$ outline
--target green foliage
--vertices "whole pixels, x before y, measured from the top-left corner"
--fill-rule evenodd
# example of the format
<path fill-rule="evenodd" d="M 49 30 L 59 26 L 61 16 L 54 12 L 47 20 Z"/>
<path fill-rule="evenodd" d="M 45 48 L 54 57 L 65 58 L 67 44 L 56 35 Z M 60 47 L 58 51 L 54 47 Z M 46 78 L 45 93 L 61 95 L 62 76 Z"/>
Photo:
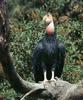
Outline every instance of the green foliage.
<path fill-rule="evenodd" d="M 0 83 L 0 97 L 1 95 L 4 99 L 5 100 L 16 100 L 13 98 L 17 95 L 15 91 L 11 88 L 9 82 L 8 84 L 8 80 L 7 82 L 6 79 L 4 83 Z"/>
<path fill-rule="evenodd" d="M 32 21 L 28 23 L 25 22 L 27 21 L 23 21 L 23 22 L 19 24 L 22 24 L 18 27 L 20 27 L 19 31 L 20 30 L 23 28 L 24 31 L 20 32 L 12 33 L 12 36 L 10 40 L 11 41 L 10 44 L 10 50 L 12 57 L 13 55 L 14 63 L 18 71 L 24 78 L 28 77 L 29 79 L 30 74 L 32 77 L 31 73 L 32 75 L 32 67 L 31 62 L 32 50 L 34 47 L 34 46 L 36 43 L 41 37 L 43 32 L 41 31 L 40 33 L 40 28 L 42 31 L 42 23 L 39 21 Z"/>
<path fill-rule="evenodd" d="M 69 0 L 49 0 L 47 1 L 47 5 L 51 10 L 54 6 L 56 9 L 62 9 L 62 7 L 64 7 L 66 2 L 69 2 Z"/>
<path fill-rule="evenodd" d="M 81 42 L 79 42 L 83 40 L 83 35 L 82 37 L 83 32 L 82 23 L 80 21 L 76 20 L 71 20 L 70 18 L 70 20 L 64 23 L 58 24 L 56 27 L 57 34 L 59 34 L 58 37 L 60 39 L 63 41 L 63 39 L 66 47 L 66 52 L 67 50 L 66 55 L 64 70 L 62 77 L 63 79 L 68 81 L 72 83 L 76 83 L 77 82 L 81 79 L 82 79 L 83 72 L 82 72 L 83 70 L 82 65 L 83 67 L 82 63 L 81 65 L 76 63 L 77 59 L 78 61 L 83 58 L 82 57 L 81 55 L 83 54 L 79 54 L 81 53 L 79 52 L 83 50 L 81 46 Z M 79 47 L 78 45 L 79 43 Z"/>

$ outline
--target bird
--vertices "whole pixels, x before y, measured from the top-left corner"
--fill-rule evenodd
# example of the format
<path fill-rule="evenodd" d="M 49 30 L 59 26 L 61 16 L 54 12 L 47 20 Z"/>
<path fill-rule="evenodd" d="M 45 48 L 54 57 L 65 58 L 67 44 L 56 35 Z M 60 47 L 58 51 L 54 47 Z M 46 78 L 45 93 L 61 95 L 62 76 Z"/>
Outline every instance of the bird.
<path fill-rule="evenodd" d="M 54 23 L 52 14 L 48 12 L 43 18 L 43 21 L 45 25 L 46 29 L 45 28 L 45 33 L 44 37 L 40 40 L 38 42 L 35 46 L 33 51 L 32 58 L 33 73 L 34 73 L 35 82 L 37 82 L 37 83 L 42 81 L 43 82 L 49 81 L 53 81 L 55 80 L 55 76 L 56 77 L 60 78 L 63 71 L 64 64 L 65 58 L 65 47 L 63 42 L 59 41 L 59 39 L 57 39 L 57 35 L 55 31 Z"/>

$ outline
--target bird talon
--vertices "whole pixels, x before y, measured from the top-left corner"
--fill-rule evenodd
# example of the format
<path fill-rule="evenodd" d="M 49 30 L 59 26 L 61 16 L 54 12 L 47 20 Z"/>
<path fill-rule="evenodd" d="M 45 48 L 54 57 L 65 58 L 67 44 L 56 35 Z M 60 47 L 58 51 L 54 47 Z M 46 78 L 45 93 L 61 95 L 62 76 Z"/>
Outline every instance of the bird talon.
<path fill-rule="evenodd" d="M 60 78 L 56 77 L 55 76 L 55 80 L 58 80 Z"/>
<path fill-rule="evenodd" d="M 54 79 L 49 80 L 52 82 L 56 82 L 56 80 Z"/>
<path fill-rule="evenodd" d="M 48 81 L 49 80 L 44 80 L 43 83 L 47 83 Z"/>
<path fill-rule="evenodd" d="M 54 78 L 50 80 L 51 84 L 51 86 L 55 87 L 56 83 L 56 80 Z"/>
<path fill-rule="evenodd" d="M 49 81 L 48 80 L 44 80 L 42 83 L 44 86 L 44 88 L 48 88 L 47 82 L 48 84 Z"/>

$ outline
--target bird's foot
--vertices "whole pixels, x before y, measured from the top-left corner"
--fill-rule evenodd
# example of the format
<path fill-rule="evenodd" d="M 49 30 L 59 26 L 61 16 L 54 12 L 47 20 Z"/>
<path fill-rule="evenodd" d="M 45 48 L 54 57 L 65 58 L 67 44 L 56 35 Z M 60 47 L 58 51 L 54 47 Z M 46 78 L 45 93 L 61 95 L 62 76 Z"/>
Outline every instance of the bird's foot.
<path fill-rule="evenodd" d="M 57 77 L 55 77 L 56 82 L 59 78 Z"/>
<path fill-rule="evenodd" d="M 58 79 L 58 77 L 54 77 L 56 78 L 51 78 L 51 80 L 49 81 L 56 82 Z"/>
<path fill-rule="evenodd" d="M 45 79 L 42 83 L 44 86 L 44 88 L 48 88 L 48 86 L 49 80 Z"/>
<path fill-rule="evenodd" d="M 51 78 L 50 82 L 53 87 L 55 87 L 56 83 L 57 80 L 55 78 Z"/>
<path fill-rule="evenodd" d="M 48 83 L 48 80 L 46 79 L 41 83 L 45 84 Z"/>
<path fill-rule="evenodd" d="M 49 81 L 52 82 L 56 82 L 56 79 L 53 78 Z"/>

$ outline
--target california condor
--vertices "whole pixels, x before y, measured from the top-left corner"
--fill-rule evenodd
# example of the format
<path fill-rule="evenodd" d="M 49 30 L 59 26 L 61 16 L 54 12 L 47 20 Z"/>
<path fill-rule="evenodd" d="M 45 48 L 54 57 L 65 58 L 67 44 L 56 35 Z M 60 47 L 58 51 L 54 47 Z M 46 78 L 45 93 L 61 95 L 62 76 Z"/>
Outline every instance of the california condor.
<path fill-rule="evenodd" d="M 54 80 L 55 77 L 61 77 L 62 72 L 63 70 L 65 55 L 65 48 L 63 43 L 61 41 L 60 43 L 56 36 L 56 32 L 54 30 L 54 24 L 52 15 L 49 13 L 47 13 L 43 18 L 44 23 L 45 21 L 46 29 L 45 36 L 38 42 L 33 52 L 32 60 L 33 70 L 36 83 L 37 82 L 41 81 Z"/>

